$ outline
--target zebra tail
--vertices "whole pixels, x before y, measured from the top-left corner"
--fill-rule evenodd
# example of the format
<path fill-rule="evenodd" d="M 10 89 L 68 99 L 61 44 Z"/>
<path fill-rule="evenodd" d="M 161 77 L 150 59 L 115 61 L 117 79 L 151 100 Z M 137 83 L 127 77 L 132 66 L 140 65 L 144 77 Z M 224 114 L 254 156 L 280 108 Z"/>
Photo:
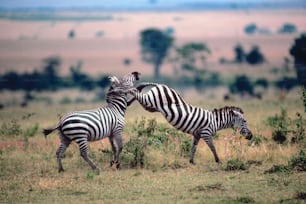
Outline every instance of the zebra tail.
<path fill-rule="evenodd" d="M 140 84 L 136 87 L 138 91 L 143 91 L 141 90 L 148 86 L 158 86 L 159 84 L 158 83 L 150 82 L 145 82 Z"/>
<path fill-rule="evenodd" d="M 55 126 L 57 127 L 45 129 L 44 128 L 43 133 L 46 139 L 47 135 L 48 135 L 54 131 L 55 130 L 59 128 L 59 126 Z"/>

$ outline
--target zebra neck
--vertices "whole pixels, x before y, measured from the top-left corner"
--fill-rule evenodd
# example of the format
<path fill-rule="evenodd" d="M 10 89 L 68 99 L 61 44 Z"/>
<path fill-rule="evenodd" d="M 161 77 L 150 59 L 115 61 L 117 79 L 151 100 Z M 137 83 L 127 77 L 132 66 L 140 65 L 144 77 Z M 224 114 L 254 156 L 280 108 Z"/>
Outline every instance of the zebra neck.
<path fill-rule="evenodd" d="M 216 131 L 224 129 L 231 128 L 232 126 L 232 118 L 230 114 L 226 112 L 220 111 L 213 111 L 213 115 L 215 120 L 215 125 Z"/>
<path fill-rule="evenodd" d="M 112 101 L 108 103 L 108 107 L 109 107 L 116 110 L 117 111 L 121 114 L 124 115 L 127 108 L 127 102 L 125 101 Z"/>

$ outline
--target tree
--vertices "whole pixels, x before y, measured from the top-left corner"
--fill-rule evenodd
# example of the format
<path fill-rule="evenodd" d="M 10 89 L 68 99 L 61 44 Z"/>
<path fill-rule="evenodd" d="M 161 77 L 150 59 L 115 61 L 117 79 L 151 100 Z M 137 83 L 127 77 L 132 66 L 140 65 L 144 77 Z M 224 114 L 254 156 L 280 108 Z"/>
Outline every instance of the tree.
<path fill-rule="evenodd" d="M 150 28 L 150 29 L 143 30 L 140 34 L 141 39 L 140 40 L 141 49 L 143 61 L 153 64 L 154 68 L 154 75 L 155 79 L 159 79 L 160 73 L 160 68 L 162 64 L 164 59 L 167 55 L 170 48 L 171 47 L 173 42 L 173 38 L 160 30 L 154 28 Z"/>
<path fill-rule="evenodd" d="M 258 46 L 253 46 L 252 50 L 246 55 L 246 60 L 249 64 L 254 65 L 256 65 L 264 63 L 265 59 L 264 55 L 260 52 L 260 50 Z"/>
<path fill-rule="evenodd" d="M 205 64 L 206 56 L 207 53 L 210 54 L 210 50 L 205 44 L 201 43 L 190 42 L 192 43 L 187 43 L 185 44 L 181 47 L 176 48 L 176 52 L 177 56 L 174 60 L 179 62 L 181 64 L 181 68 L 190 71 L 195 71 L 200 68 L 203 68 Z"/>
<path fill-rule="evenodd" d="M 306 33 L 304 33 L 298 38 L 296 38 L 294 43 L 290 49 L 289 51 L 290 53 L 294 58 L 294 63 L 297 76 L 297 77 L 299 81 L 304 87 L 305 89 L 306 85 Z"/>
<path fill-rule="evenodd" d="M 55 56 L 56 57 L 49 57 L 43 60 L 45 64 L 43 68 L 43 76 L 45 77 L 45 81 L 42 81 L 41 85 L 42 87 L 46 86 L 46 90 L 47 89 L 54 91 L 60 86 L 60 78 L 58 74 L 58 70 L 61 64 L 61 60 L 60 58 Z"/>
<path fill-rule="evenodd" d="M 289 34 L 297 32 L 297 29 L 295 25 L 290 23 L 285 23 L 278 31 L 279 33 L 284 34 Z"/>
<path fill-rule="evenodd" d="M 235 60 L 233 60 L 237 63 L 243 63 L 245 60 L 245 53 L 243 47 L 239 44 L 237 44 L 234 48 L 235 56 Z"/>
<path fill-rule="evenodd" d="M 251 35 L 255 33 L 257 29 L 257 25 L 254 23 L 249 23 L 251 24 L 246 25 L 244 29 L 245 33 L 249 35 Z"/>
<path fill-rule="evenodd" d="M 250 95 L 253 95 L 254 91 L 254 88 L 248 77 L 244 75 L 239 75 L 241 76 L 237 76 L 234 81 L 229 87 L 231 93 L 239 93 L 240 95 L 244 95 L 246 93 Z"/>

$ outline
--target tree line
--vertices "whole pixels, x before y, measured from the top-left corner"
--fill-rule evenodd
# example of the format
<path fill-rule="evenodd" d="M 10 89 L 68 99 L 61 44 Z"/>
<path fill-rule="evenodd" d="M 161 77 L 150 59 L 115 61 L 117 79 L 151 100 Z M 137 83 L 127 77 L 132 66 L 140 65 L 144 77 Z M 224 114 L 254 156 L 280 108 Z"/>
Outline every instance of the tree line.
<path fill-rule="evenodd" d="M 35 70 L 29 73 L 18 73 L 14 71 L 10 71 L 0 76 L 0 90 L 4 90 L 4 89 L 13 91 L 22 90 L 27 92 L 36 91 L 55 91 L 64 88 L 78 88 L 82 90 L 86 90 L 90 91 L 98 87 L 104 88 L 108 86 L 109 82 L 107 76 L 102 75 L 97 78 L 93 78 L 85 73 L 81 71 L 82 66 L 82 62 L 78 62 L 77 65 L 70 67 L 70 76 L 59 76 L 59 69 L 62 63 L 61 58 L 57 57 L 50 57 L 43 60 L 43 65 L 40 70 Z"/>

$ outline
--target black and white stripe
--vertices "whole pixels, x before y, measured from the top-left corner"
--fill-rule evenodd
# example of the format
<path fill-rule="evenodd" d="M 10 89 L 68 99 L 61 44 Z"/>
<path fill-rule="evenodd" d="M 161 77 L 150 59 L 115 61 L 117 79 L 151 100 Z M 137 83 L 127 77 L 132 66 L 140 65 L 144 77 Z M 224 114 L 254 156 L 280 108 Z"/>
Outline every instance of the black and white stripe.
<path fill-rule="evenodd" d="M 226 107 L 219 109 L 215 109 L 211 111 L 195 106 L 189 104 L 174 90 L 163 84 L 151 83 L 142 83 L 137 87 L 137 91 L 133 93 L 134 97 L 128 103 L 129 106 L 135 99 L 148 111 L 153 112 L 161 112 L 168 122 L 177 129 L 190 134 L 194 136 L 190 158 L 190 162 L 194 164 L 194 156 L 198 143 L 201 138 L 207 143 L 213 154 L 216 162 L 220 161 L 213 143 L 213 135 L 219 130 L 227 128 L 239 128 L 241 134 L 246 135 L 247 140 L 252 138 L 252 134 L 247 125 L 247 123 L 244 118 L 242 109 L 235 107 Z M 142 93 L 141 90 L 149 86 L 153 86 L 146 94 Z"/>
<path fill-rule="evenodd" d="M 120 80 L 115 77 L 110 78 L 112 83 L 106 97 L 107 105 L 97 109 L 73 112 L 68 114 L 61 119 L 56 127 L 49 129 L 45 129 L 44 132 L 45 136 L 46 136 L 56 129 L 59 130 L 59 133 L 61 144 L 56 153 L 58 164 L 58 172 L 64 171 L 61 160 L 63 154 L 72 141 L 74 141 L 78 144 L 81 155 L 84 159 L 91 167 L 93 169 L 97 169 L 96 165 L 91 160 L 88 156 L 88 141 L 96 141 L 108 137 L 111 144 L 114 155 L 111 165 L 115 164 L 118 169 L 120 165 L 119 156 L 123 146 L 122 141 L 122 132 L 125 125 L 125 121 L 124 117 L 127 106 L 127 94 L 132 88 L 134 80 L 138 80 L 138 73 L 134 72 L 133 73 L 125 76 Z"/>

